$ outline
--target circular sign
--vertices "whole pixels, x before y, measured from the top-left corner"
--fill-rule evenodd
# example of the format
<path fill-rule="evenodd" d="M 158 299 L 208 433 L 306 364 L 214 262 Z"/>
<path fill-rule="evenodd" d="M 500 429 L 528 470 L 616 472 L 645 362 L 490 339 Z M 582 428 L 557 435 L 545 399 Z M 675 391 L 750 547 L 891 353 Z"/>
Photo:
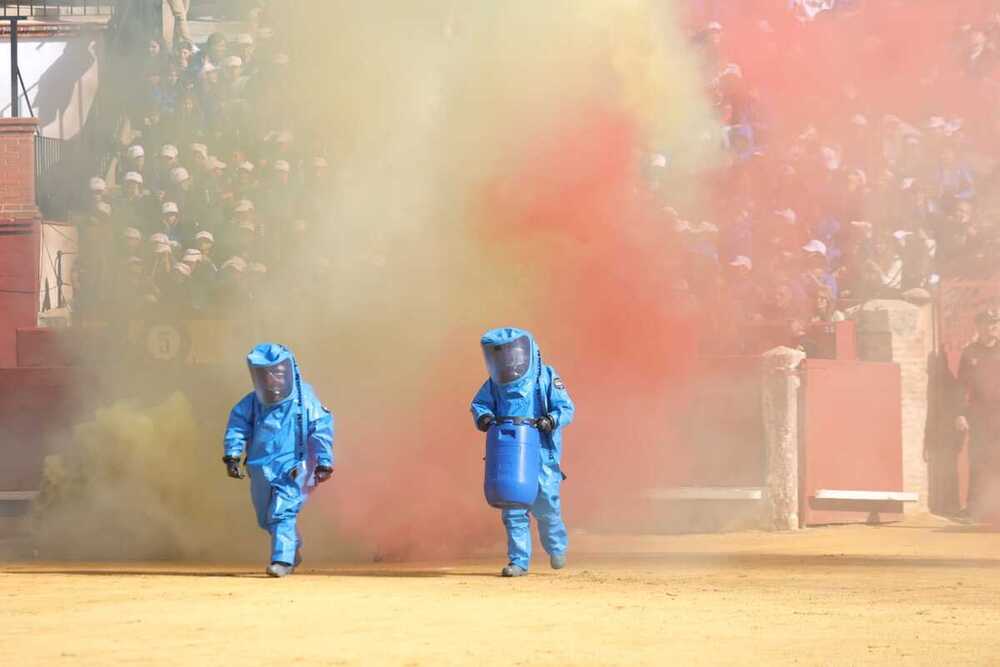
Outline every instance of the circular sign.
<path fill-rule="evenodd" d="M 176 359 L 181 349 L 182 339 L 181 334 L 174 326 L 167 324 L 152 325 L 147 331 L 146 340 L 146 350 L 152 358 L 161 361 L 171 361 Z"/>

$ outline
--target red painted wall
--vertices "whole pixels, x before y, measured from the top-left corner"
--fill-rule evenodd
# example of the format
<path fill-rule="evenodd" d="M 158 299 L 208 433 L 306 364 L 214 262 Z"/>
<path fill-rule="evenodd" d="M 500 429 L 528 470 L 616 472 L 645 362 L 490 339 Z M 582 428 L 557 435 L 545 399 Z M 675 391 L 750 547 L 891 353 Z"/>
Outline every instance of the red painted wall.
<path fill-rule="evenodd" d="M 33 119 L 16 118 L 12 119 L 0 119 L 0 368 L 16 366 L 16 328 L 36 326 L 37 320 L 39 287 L 40 219 L 35 202 L 34 159 L 34 133 L 37 122 Z"/>
<path fill-rule="evenodd" d="M 902 491 L 902 428 L 900 371 L 897 364 L 809 359 L 803 364 L 800 409 L 800 521 L 807 525 L 865 521 L 872 507 L 815 500 L 815 492 L 820 489 L 845 490 Z M 888 503 L 878 508 L 882 520 L 898 519 L 902 510 L 901 503 Z"/>

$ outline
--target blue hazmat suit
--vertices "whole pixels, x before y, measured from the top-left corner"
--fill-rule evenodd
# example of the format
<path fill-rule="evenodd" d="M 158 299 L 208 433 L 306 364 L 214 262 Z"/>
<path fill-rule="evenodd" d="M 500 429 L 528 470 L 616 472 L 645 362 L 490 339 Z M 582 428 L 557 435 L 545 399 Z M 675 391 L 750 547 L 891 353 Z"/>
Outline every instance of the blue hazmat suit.
<path fill-rule="evenodd" d="M 315 482 L 314 472 L 317 466 L 333 468 L 334 423 L 332 414 L 320 402 L 310 385 L 302 382 L 298 366 L 291 351 L 280 344 L 264 343 L 253 348 L 246 359 L 256 388 L 234 406 L 230 413 L 224 440 L 225 456 L 238 459 L 246 453 L 246 466 L 251 482 L 251 496 L 259 526 L 271 534 L 271 562 L 293 565 L 303 542 L 296 526 L 297 516 Z M 258 381 L 258 373 L 275 368 L 286 368 L 288 372 L 283 391 L 267 397 Z"/>
<path fill-rule="evenodd" d="M 519 378 L 504 383 L 493 371 L 471 402 L 471 411 L 476 424 L 486 414 L 496 417 L 518 417 L 535 419 L 547 415 L 553 420 L 553 431 L 541 434 L 539 486 L 538 496 L 530 509 L 503 509 L 501 515 L 507 534 L 509 562 L 527 572 L 531 556 L 531 542 L 529 513 L 535 517 L 542 546 L 551 557 L 564 555 L 568 546 L 568 534 L 561 515 L 560 486 L 564 478 L 561 468 L 562 431 L 574 418 L 574 405 L 559 374 L 550 366 L 543 364 L 537 344 L 529 332 L 515 328 L 499 328 L 488 331 L 480 340 L 485 353 L 497 346 L 507 345 L 526 337 L 530 347 L 530 364 Z"/>

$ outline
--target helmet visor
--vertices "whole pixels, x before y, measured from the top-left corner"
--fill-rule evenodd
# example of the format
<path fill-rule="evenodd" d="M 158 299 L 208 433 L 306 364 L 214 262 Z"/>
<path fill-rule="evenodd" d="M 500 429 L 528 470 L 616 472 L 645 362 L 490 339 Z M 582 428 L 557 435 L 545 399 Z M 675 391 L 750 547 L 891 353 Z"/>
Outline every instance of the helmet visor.
<path fill-rule="evenodd" d="M 512 341 L 498 345 L 484 345 L 483 350 L 487 368 L 493 381 L 499 384 L 506 384 L 520 379 L 529 371 L 531 364 L 531 344 L 528 336 L 522 336 Z"/>
<path fill-rule="evenodd" d="M 272 405 L 282 402 L 291 395 L 294 380 L 291 360 L 287 359 L 270 366 L 250 366 L 250 372 L 255 392 L 259 401 L 264 405 Z"/>

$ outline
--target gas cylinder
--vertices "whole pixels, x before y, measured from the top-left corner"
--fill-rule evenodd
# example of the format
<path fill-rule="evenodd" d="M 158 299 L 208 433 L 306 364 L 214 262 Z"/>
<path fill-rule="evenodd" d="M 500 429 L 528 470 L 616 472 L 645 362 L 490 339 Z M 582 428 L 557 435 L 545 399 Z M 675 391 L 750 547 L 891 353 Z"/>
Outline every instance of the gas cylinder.
<path fill-rule="evenodd" d="M 497 508 L 529 508 L 534 502 L 538 491 L 540 467 L 540 433 L 533 425 L 516 420 L 500 420 L 491 425 L 487 433 L 484 490 L 488 504 Z"/>

